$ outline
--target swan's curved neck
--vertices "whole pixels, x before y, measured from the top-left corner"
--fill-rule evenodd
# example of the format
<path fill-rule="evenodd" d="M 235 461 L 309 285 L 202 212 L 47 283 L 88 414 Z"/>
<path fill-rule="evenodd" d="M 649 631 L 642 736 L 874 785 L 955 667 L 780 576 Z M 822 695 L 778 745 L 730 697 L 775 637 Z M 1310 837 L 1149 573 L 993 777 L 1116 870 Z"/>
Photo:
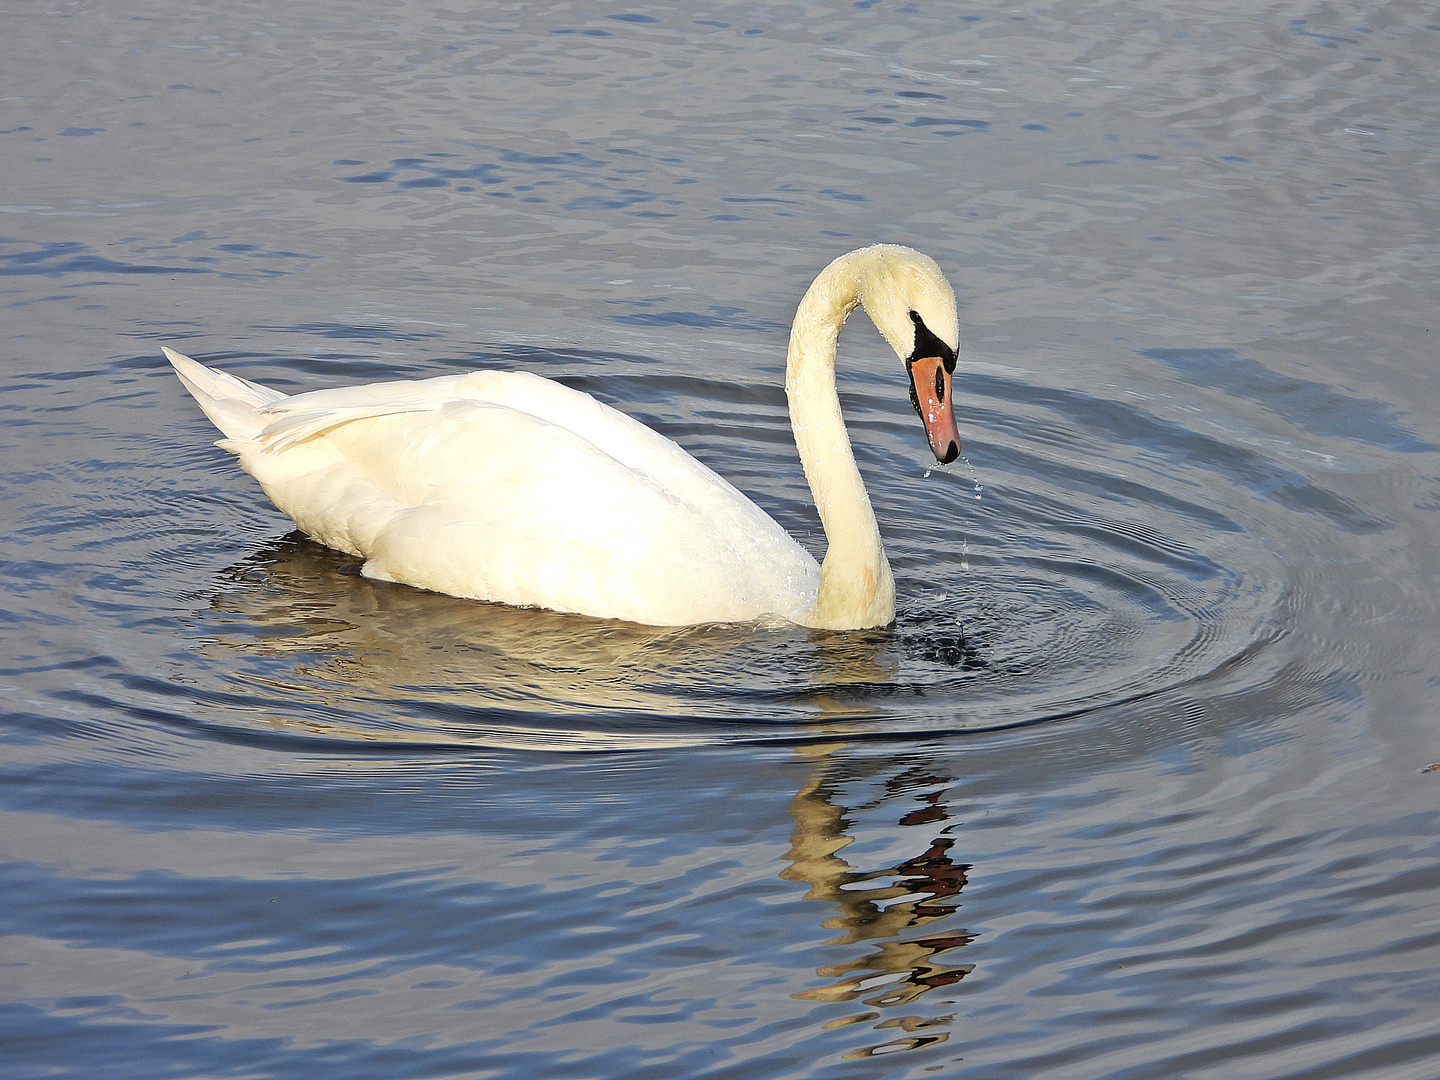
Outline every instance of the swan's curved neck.
<path fill-rule="evenodd" d="M 857 252 L 836 260 L 815 280 L 799 306 L 792 329 L 787 362 L 786 387 L 796 446 L 828 540 L 815 607 L 798 618 L 804 624 L 827 629 L 854 629 L 887 625 L 894 619 L 895 587 L 875 516 L 853 454 L 840 407 L 834 374 L 838 334 L 850 314 L 864 301 L 876 269 Z"/>

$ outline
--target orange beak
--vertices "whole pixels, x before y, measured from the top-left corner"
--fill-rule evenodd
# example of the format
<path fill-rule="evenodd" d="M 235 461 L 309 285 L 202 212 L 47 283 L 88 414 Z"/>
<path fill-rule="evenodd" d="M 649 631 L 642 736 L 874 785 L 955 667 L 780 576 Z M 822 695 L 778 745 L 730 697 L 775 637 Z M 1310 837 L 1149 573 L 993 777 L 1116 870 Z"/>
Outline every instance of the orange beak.
<path fill-rule="evenodd" d="M 960 438 L 951 402 L 951 380 L 940 357 L 916 358 L 908 364 L 915 404 L 924 425 L 929 442 L 936 459 L 944 465 L 954 461 L 960 454 Z"/>

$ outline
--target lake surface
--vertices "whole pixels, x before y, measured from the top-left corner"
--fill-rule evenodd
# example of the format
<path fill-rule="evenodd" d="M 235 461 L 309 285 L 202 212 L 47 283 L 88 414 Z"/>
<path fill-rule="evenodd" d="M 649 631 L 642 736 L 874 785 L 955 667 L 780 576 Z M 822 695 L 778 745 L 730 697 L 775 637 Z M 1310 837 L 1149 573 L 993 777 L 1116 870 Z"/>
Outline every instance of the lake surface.
<path fill-rule="evenodd" d="M 1427 4 L 841 4 L 198 5 L 67 1 L 0 12 L 0 407 L 2 414 L 0 709 L 0 1071 L 8 1078 L 800 1078 L 1415 1078 L 1440 1074 L 1440 612 L 1440 89 L 1440 15 Z M 900 614 L 886 631 L 827 635 L 778 624 L 660 630 L 458 600 L 354 577 L 347 558 L 303 539 L 237 467 L 159 354 L 162 343 L 284 391 L 497 367 L 530 369 L 591 393 L 666 433 L 737 484 L 819 555 L 824 542 L 789 436 L 782 385 L 788 321 L 810 278 L 836 254 L 881 240 L 932 254 L 958 288 L 963 346 L 955 386 L 966 459 L 934 468 L 893 355 L 861 317 L 841 337 L 841 397 L 896 573 Z"/>

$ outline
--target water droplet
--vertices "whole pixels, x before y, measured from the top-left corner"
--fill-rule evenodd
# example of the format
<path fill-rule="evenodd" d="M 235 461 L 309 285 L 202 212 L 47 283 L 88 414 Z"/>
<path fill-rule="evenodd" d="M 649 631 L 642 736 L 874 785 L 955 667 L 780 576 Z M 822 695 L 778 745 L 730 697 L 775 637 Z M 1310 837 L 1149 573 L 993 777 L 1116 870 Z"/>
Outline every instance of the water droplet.
<path fill-rule="evenodd" d="M 975 497 L 977 500 L 983 498 L 984 487 L 979 480 L 978 475 L 974 467 L 964 455 L 960 455 L 959 460 L 964 462 L 965 466 L 970 470 L 974 484 Z"/>

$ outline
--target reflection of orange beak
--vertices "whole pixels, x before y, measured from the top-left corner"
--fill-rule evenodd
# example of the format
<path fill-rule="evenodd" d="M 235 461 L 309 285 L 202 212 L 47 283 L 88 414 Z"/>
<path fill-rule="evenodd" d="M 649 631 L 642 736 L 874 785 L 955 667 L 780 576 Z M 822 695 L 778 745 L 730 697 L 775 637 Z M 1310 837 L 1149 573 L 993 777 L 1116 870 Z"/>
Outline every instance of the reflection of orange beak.
<path fill-rule="evenodd" d="M 932 450 L 937 460 L 944 464 L 954 461 L 960 454 L 960 438 L 951 402 L 951 379 L 947 377 L 943 361 L 940 357 L 916 358 L 909 366 L 915 400 Z"/>

